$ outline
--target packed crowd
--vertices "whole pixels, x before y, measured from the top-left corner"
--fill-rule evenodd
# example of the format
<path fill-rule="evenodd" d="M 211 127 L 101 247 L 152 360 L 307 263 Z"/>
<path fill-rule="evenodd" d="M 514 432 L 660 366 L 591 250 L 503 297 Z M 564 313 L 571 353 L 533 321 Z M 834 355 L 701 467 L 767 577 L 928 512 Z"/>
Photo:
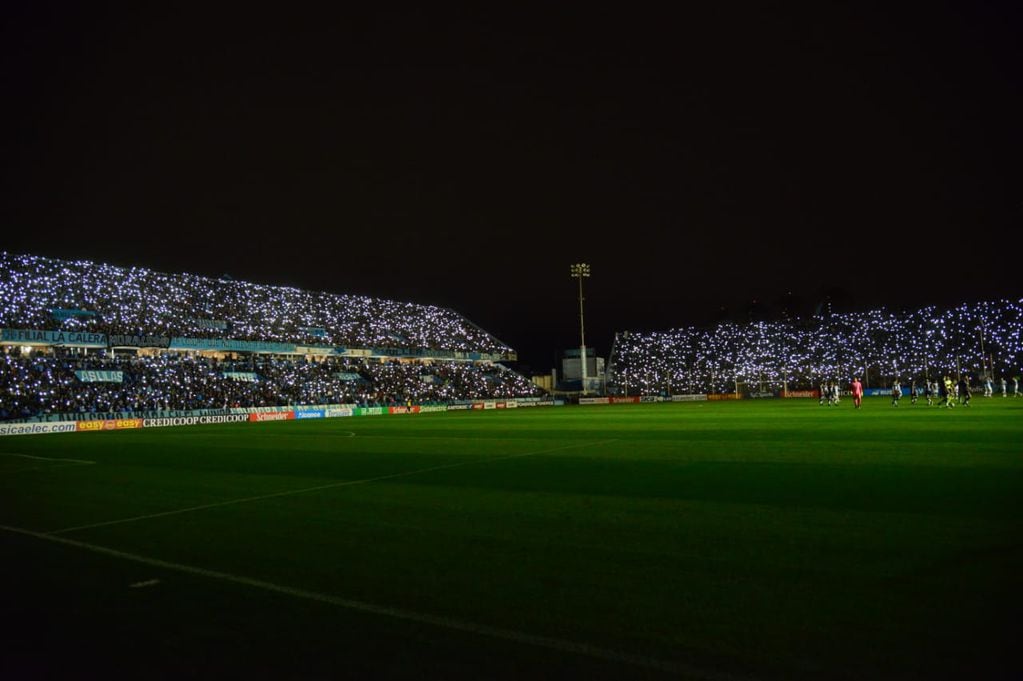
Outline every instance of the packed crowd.
<path fill-rule="evenodd" d="M 0 326 L 10 328 L 55 329 L 113 334 L 161 335 L 171 337 L 223 338 L 364 348 L 385 347 L 504 353 L 511 349 L 466 319 L 449 309 L 361 296 L 324 293 L 183 274 L 165 274 L 142 268 L 124 268 L 84 261 L 68 261 L 0 252 Z M 69 312 L 57 320 L 54 310 Z"/>
<path fill-rule="evenodd" d="M 1019 376 L 1023 365 L 1023 301 L 1002 300 L 942 309 L 929 307 L 901 314 L 883 310 L 812 317 L 798 322 L 723 324 L 709 329 L 685 328 L 653 333 L 624 333 L 617 335 L 609 362 L 608 386 L 611 392 L 636 394 L 668 392 L 679 393 L 734 392 L 737 386 L 769 386 L 773 389 L 814 389 L 822 378 L 847 382 L 854 375 L 866 378 L 871 386 L 888 386 L 895 380 L 969 373 L 976 382 Z"/>
<path fill-rule="evenodd" d="M 292 360 L 257 356 L 244 361 L 218 360 L 200 356 L 171 353 L 153 356 L 115 357 L 22 353 L 16 347 L 0 353 L 0 420 L 32 418 L 49 414 L 97 412 L 135 412 L 348 403 L 368 406 L 478 399 L 536 396 L 541 392 L 524 377 L 497 364 L 444 361 L 429 363 L 378 362 L 363 359 L 329 358 L 323 361 Z M 120 382 L 84 382 L 75 371 L 120 372 Z"/>

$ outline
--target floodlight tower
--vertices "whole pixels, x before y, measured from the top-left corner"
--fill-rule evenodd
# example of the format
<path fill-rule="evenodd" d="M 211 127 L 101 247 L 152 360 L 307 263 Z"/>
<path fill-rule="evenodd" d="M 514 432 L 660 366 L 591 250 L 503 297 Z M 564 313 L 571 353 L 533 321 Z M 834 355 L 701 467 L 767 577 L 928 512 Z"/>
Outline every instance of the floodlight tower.
<path fill-rule="evenodd" d="M 581 343 L 580 350 L 581 372 L 581 383 L 583 395 L 587 392 L 587 365 L 584 324 L 583 291 L 583 279 L 590 277 L 590 264 L 582 263 L 571 264 L 571 278 L 577 278 L 579 283 L 579 305 L 580 333 Z"/>

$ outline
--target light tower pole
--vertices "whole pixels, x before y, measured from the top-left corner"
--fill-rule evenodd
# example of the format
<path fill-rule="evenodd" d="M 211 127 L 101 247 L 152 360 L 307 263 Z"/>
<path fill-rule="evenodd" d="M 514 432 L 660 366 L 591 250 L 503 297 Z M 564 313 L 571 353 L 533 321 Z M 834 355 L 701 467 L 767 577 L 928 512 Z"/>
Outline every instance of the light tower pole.
<path fill-rule="evenodd" d="M 580 349 L 581 371 L 581 382 L 583 395 L 587 392 L 587 367 L 584 323 L 583 292 L 583 278 L 588 278 L 590 275 L 590 264 L 582 263 L 571 264 L 571 274 L 572 278 L 577 278 L 579 283 L 579 311 L 581 344 Z"/>

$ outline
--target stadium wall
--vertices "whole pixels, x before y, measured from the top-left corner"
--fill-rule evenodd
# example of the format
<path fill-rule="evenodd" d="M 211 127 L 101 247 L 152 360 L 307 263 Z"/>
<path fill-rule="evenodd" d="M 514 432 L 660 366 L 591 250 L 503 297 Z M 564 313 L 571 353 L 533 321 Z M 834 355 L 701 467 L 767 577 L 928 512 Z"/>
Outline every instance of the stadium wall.
<path fill-rule="evenodd" d="M 47 422 L 0 423 L 0 436 L 35 435 L 76 432 L 92 432 L 234 423 L 256 423 L 315 418 L 336 418 L 428 413 L 447 411 L 503 409 L 533 407 L 563 406 L 565 401 L 546 398 L 516 398 L 503 400 L 469 401 L 444 405 L 418 405 L 395 407 L 361 407 L 355 404 L 313 405 L 288 408 L 276 407 L 236 408 L 225 410 L 202 410 L 191 412 L 177 412 L 172 416 L 146 416 L 129 413 L 120 413 L 109 418 L 86 418 L 96 414 L 81 415 L 78 419 Z"/>

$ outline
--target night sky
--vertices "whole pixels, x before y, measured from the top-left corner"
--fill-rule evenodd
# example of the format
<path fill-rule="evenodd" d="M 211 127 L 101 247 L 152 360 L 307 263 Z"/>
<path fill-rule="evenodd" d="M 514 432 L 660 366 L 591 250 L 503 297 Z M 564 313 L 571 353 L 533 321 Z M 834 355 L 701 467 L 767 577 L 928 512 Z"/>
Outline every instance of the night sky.
<path fill-rule="evenodd" d="M 6 3 L 0 14 L 0 75 L 3 85 L 0 250 L 126 265 L 450 306 L 519 350 L 528 369 L 548 371 L 559 351 L 578 344 L 577 290 L 569 264 L 588 261 L 594 274 L 586 283 L 587 340 L 606 356 L 615 330 L 651 330 L 775 316 L 783 306 L 805 314 L 826 297 L 841 311 L 1021 296 L 1019 247 L 1008 247 L 1023 225 L 1023 21 L 1012 4 L 964 3 L 893 7 L 713 3 L 698 12 L 663 14 L 591 7 L 516 12 L 491 2 L 472 15 L 405 11 L 320 14 L 280 6 L 273 12 L 182 9 L 173 3 L 113 11 Z"/>

